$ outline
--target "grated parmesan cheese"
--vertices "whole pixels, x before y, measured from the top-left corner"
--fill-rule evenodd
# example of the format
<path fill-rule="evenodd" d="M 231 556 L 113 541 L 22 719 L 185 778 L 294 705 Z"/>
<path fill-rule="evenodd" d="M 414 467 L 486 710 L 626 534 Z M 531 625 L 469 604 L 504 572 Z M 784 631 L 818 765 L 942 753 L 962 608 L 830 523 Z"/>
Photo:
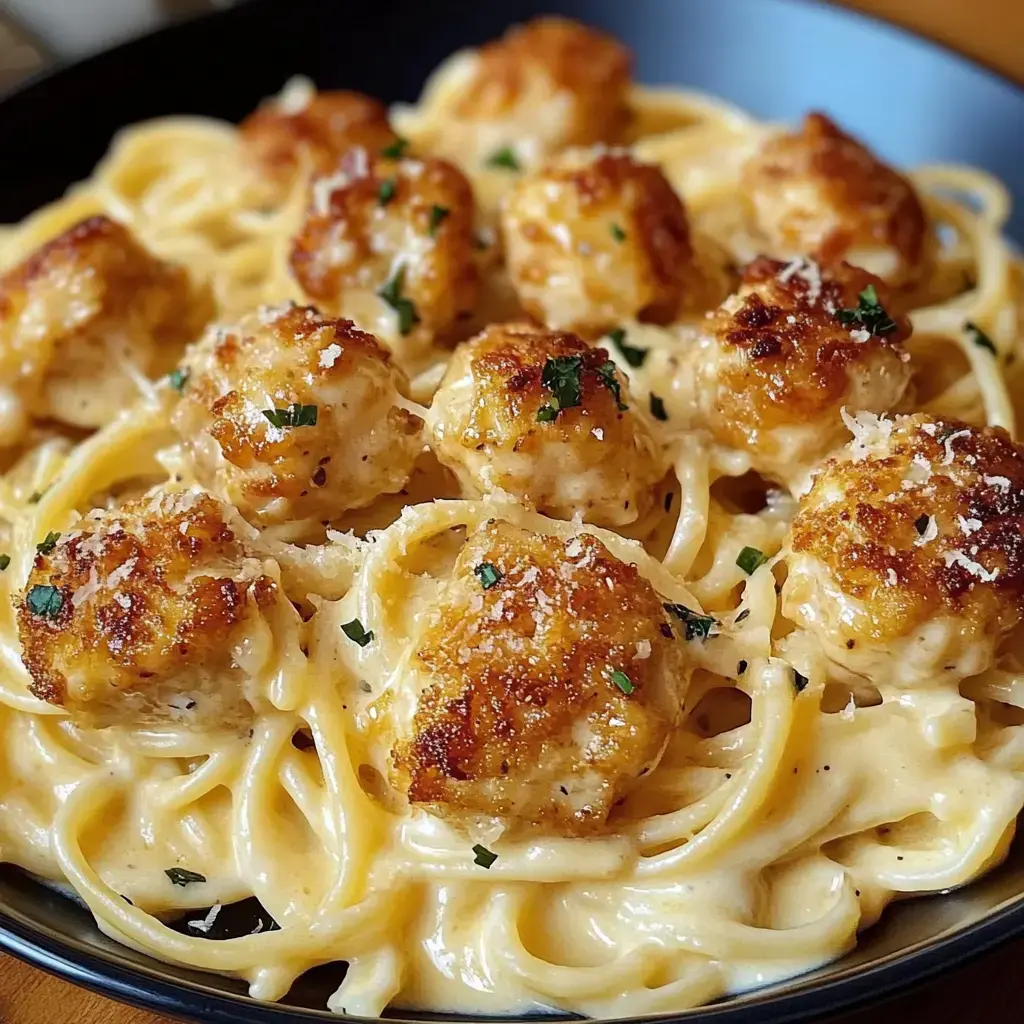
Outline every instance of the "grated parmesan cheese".
<path fill-rule="evenodd" d="M 853 462 L 864 461 L 873 450 L 887 447 L 893 428 L 893 422 L 868 411 L 857 412 L 856 416 L 851 416 L 844 406 L 840 411 L 844 423 L 854 436 L 854 440 L 849 445 Z"/>
<path fill-rule="evenodd" d="M 958 514 L 958 521 L 962 531 L 965 536 L 969 536 L 973 533 L 982 529 L 983 525 L 982 521 L 975 518 L 966 518 L 962 515 Z"/>
<path fill-rule="evenodd" d="M 338 359 L 342 354 L 342 347 L 336 343 L 333 343 L 320 352 L 318 361 L 320 368 L 328 369 L 333 367 Z"/>
<path fill-rule="evenodd" d="M 958 550 L 944 553 L 945 566 L 950 567 L 955 564 L 960 566 L 973 576 L 986 583 L 994 582 L 999 573 L 998 568 L 989 571 L 981 564 L 973 560 L 963 551 Z"/>
<path fill-rule="evenodd" d="M 1009 491 L 1011 486 L 1011 482 L 1008 478 L 1001 476 L 984 476 L 983 480 L 985 484 L 999 489 L 1005 493 Z"/>
<path fill-rule="evenodd" d="M 944 439 L 943 444 L 945 448 L 945 456 L 941 465 L 947 466 L 951 465 L 955 458 L 955 454 L 952 448 L 952 442 L 962 437 L 970 437 L 971 433 L 969 429 L 964 429 L 955 432 Z"/>
<path fill-rule="evenodd" d="M 201 932 L 205 934 L 210 932 L 222 908 L 221 904 L 215 904 L 209 911 L 204 919 L 188 922 L 188 928 Z"/>

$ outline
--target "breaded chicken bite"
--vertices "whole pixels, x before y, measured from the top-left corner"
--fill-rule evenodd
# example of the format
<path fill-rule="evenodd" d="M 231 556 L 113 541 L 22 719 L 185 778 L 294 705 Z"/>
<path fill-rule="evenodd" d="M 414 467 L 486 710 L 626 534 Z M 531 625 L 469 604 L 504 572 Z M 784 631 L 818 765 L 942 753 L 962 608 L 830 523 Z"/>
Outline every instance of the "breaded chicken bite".
<path fill-rule="evenodd" d="M 188 355 L 182 376 L 182 396 L 171 419 L 192 455 L 200 481 L 234 505 L 253 525 L 262 526 L 304 520 L 325 521 L 402 488 L 423 445 L 420 436 L 421 420 L 405 409 L 405 377 L 372 335 L 357 330 L 351 322 L 326 318 L 310 307 L 264 308 L 231 328 L 214 328 Z"/>
<path fill-rule="evenodd" d="M 243 672 L 236 660 L 236 650 L 245 640 L 256 618 L 282 597 L 277 584 L 250 555 L 230 524 L 231 511 L 201 491 L 184 491 L 151 495 L 111 510 L 95 510 L 79 522 L 71 533 L 42 542 L 17 610 L 25 666 L 32 677 L 31 690 L 38 698 L 66 708 L 81 725 L 142 727 L 171 721 L 203 729 L 239 728 L 251 717 Z"/>
<path fill-rule="evenodd" d="M 343 91 L 318 92 L 310 86 L 306 88 L 289 88 L 281 95 L 265 102 L 240 124 L 242 144 L 266 186 L 269 198 L 282 199 L 303 167 L 314 173 L 330 173 L 346 150 L 354 146 L 362 146 L 375 153 L 393 144 L 398 138 L 389 124 L 386 107 L 380 101 L 357 92 Z"/>
<path fill-rule="evenodd" d="M 843 443 L 846 433 L 839 413 L 842 406 L 879 413 L 893 409 L 905 394 L 910 378 L 909 356 L 901 344 L 911 334 L 909 320 L 886 313 L 887 294 L 881 281 L 864 271 L 842 264 L 827 272 L 811 261 L 794 260 L 789 265 L 762 257 L 744 268 L 741 289 L 709 317 L 700 337 L 679 371 L 683 391 L 693 387 L 694 425 L 704 425 L 721 444 L 748 453 L 752 468 L 771 479 L 795 487 L 826 454 Z"/>
<path fill-rule="evenodd" d="M 920 414 L 888 420 L 862 413 L 847 420 L 855 439 L 825 465 L 801 502 L 791 530 L 789 568 L 783 591 L 783 614 L 818 638 L 830 659 L 876 682 L 923 682 L 939 677 L 952 684 L 991 666 L 999 640 L 1019 622 L 1024 604 L 1024 449 L 1000 429 L 977 428 Z"/>
<path fill-rule="evenodd" d="M 439 159 L 383 156 L 358 147 L 347 152 L 331 175 L 313 181 L 310 208 L 293 244 L 290 261 L 292 272 L 308 296 L 328 312 L 347 316 L 375 330 L 394 347 L 404 348 L 446 338 L 459 319 L 471 313 L 477 296 L 477 274 L 474 262 L 474 202 L 472 190 L 464 175 L 451 164 Z"/>
<path fill-rule="evenodd" d="M 186 269 L 157 260 L 120 224 L 102 215 L 78 222 L 0 277 L 0 370 L 5 394 L 0 399 L 0 443 L 14 443 L 31 416 L 57 419 L 75 426 L 91 428 L 101 426 L 138 397 L 137 378 L 174 364 L 182 347 L 199 333 L 212 310 L 208 293 L 192 289 Z"/>
<path fill-rule="evenodd" d="M 634 566 L 617 560 L 598 539 L 586 534 L 567 540 L 538 534 L 493 519 L 481 525 L 465 543 L 438 603 L 431 611 L 401 686 L 412 691 L 391 695 L 398 735 L 392 754 L 393 780 L 413 804 L 450 819 L 487 815 L 503 819 L 508 829 L 571 835 L 601 830 L 613 806 L 659 761 L 673 728 L 678 724 L 688 682 L 684 645 L 675 637 L 658 594 Z"/>
<path fill-rule="evenodd" d="M 651 508 L 655 486 L 667 472 L 668 462 L 652 431 L 651 421 L 631 396 L 625 379 L 603 348 L 592 348 L 572 334 L 552 332 L 526 324 L 495 325 L 458 347 L 431 407 L 432 447 L 438 459 L 456 473 L 467 495 L 485 495 L 501 490 L 549 515 L 567 520 L 580 513 L 587 522 L 620 527 L 643 517 Z"/>
<path fill-rule="evenodd" d="M 613 37 L 566 18 L 538 17 L 469 54 L 459 54 L 441 71 L 444 102 L 436 117 L 445 125 L 436 144 L 439 151 L 469 167 L 497 166 L 501 167 L 536 166 L 547 156 L 569 146 L 619 141 L 629 121 L 628 96 L 632 62 L 631 53 Z"/>
<path fill-rule="evenodd" d="M 929 270 L 934 245 L 924 208 L 910 180 L 878 160 L 870 150 L 818 112 L 807 115 L 800 131 L 771 138 L 743 169 L 742 186 L 754 221 L 767 242 L 767 251 L 780 258 L 809 255 L 827 264 L 843 260 L 873 272 L 895 288 L 917 283 Z"/>
<path fill-rule="evenodd" d="M 598 149 L 572 149 L 553 159 L 536 173 L 522 178 L 503 196 L 501 220 L 509 273 L 523 309 L 551 328 L 578 330 L 598 334 L 630 318 L 665 324 L 676 317 L 690 291 L 700 290 L 686 214 L 682 203 L 658 167 L 638 163 L 625 151 Z"/>

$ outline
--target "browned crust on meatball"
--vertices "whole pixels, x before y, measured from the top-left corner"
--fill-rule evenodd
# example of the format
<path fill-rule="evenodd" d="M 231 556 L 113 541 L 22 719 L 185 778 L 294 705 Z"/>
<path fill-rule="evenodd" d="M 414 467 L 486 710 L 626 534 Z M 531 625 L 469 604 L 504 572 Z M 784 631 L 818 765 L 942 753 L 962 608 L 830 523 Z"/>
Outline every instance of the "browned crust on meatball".
<path fill-rule="evenodd" d="M 292 180 L 303 158 L 308 159 L 314 172 L 328 172 L 347 149 L 353 146 L 363 146 L 375 152 L 387 146 L 398 138 L 388 122 L 386 107 L 380 101 L 357 92 L 343 91 L 317 92 L 304 108 L 294 113 L 284 112 L 276 100 L 267 101 L 241 123 L 240 130 L 243 143 L 263 174 L 274 184 L 285 187 Z"/>
<path fill-rule="evenodd" d="M 530 86 L 530 79 L 540 70 L 550 81 L 554 90 L 571 92 L 587 114 L 576 119 L 577 131 L 563 142 L 567 145 L 618 140 L 628 122 L 626 95 L 632 69 L 632 54 L 619 41 L 609 35 L 566 18 L 550 16 L 536 18 L 524 25 L 513 27 L 501 38 L 478 49 L 479 65 L 473 81 L 467 85 L 455 109 L 457 116 L 472 119 L 497 119 L 508 113 Z"/>
<path fill-rule="evenodd" d="M 819 473 L 810 492 L 803 497 L 792 527 L 793 552 L 811 554 L 825 564 L 843 592 L 865 603 L 870 613 L 873 637 L 885 639 L 902 635 L 941 610 L 968 617 L 974 624 L 1008 629 L 1020 618 L 1024 585 L 1024 449 L 999 428 L 976 428 L 955 420 L 936 420 L 921 414 L 896 419 L 886 451 L 853 461 L 845 457 L 831 459 Z M 918 524 L 933 516 L 938 535 L 925 542 Z M 963 562 L 969 561 L 998 576 L 985 581 Z M 827 501 L 826 494 L 842 494 L 840 501 Z"/>
<path fill-rule="evenodd" d="M 293 241 L 290 259 L 291 271 L 306 293 L 328 311 L 339 311 L 347 290 L 381 290 L 395 273 L 395 263 L 404 253 L 402 295 L 413 303 L 418 321 L 433 333 L 443 332 L 472 311 L 477 295 L 478 279 L 474 256 L 475 204 L 471 185 L 458 168 L 443 159 L 410 157 L 396 160 L 359 147 L 348 150 L 335 169 L 341 183 L 322 196 L 320 191 L 333 180 L 332 176 L 313 182 L 311 202 L 302 226 Z M 434 208 L 444 209 L 443 219 L 433 224 Z M 430 242 L 421 249 L 423 238 Z"/>
<path fill-rule="evenodd" d="M 927 215 L 910 180 L 882 162 L 861 142 L 847 134 L 823 113 L 812 112 L 805 117 L 801 131 L 769 140 L 744 169 L 744 186 L 749 190 L 781 190 L 793 179 L 811 179 L 821 190 L 829 209 L 832 227 L 811 254 L 826 263 L 839 260 L 855 245 L 874 242 L 893 246 L 910 268 L 919 265 L 925 254 L 928 231 Z M 807 248 L 799 243 L 807 226 L 798 218 L 781 221 L 788 242 L 801 252 Z"/>
<path fill-rule="evenodd" d="M 525 821 L 573 835 L 599 828 L 622 793 L 657 760 L 681 709 L 674 689 L 669 700 L 655 677 L 674 672 L 683 677 L 682 656 L 657 593 L 633 566 L 619 561 L 589 534 L 568 542 L 491 520 L 468 542 L 458 560 L 448 598 L 419 642 L 414 660 L 433 680 L 420 697 L 412 739 L 394 751 L 394 764 L 412 803 L 427 804 L 439 814 L 525 814 Z M 575 783 L 593 787 L 593 774 L 600 777 L 595 799 L 577 807 L 572 799 Z M 472 570 L 482 563 L 493 565 L 502 578 L 486 590 Z M 612 671 L 625 671 L 633 690 L 627 694 L 611 678 Z M 637 644 L 650 644 L 649 657 L 637 660 Z M 584 729 L 590 742 L 581 743 L 577 730 Z"/>
<path fill-rule="evenodd" d="M 806 273 L 787 274 L 788 265 L 762 256 L 744 269 L 738 310 L 732 300 L 710 316 L 709 328 L 724 352 L 740 357 L 726 359 L 720 372 L 717 404 L 724 424 L 733 423 L 731 440 L 738 445 L 746 439 L 751 422 L 766 428 L 809 421 L 841 402 L 849 387 L 848 369 L 854 364 L 877 363 L 874 372 L 904 373 L 902 365 L 906 358 L 902 344 L 912 331 L 907 317 L 894 317 L 896 329 L 861 341 L 854 338 L 861 324 L 843 325 L 837 311 L 857 308 L 859 293 L 872 284 L 883 307 L 890 299 L 883 281 L 864 271 L 844 263 L 820 273 L 820 289 Z"/>
<path fill-rule="evenodd" d="M 211 670 L 232 668 L 231 646 L 245 613 L 245 586 L 234 578 L 197 572 L 197 566 L 238 563 L 243 551 L 217 502 L 204 494 L 183 501 L 172 495 L 157 499 L 142 499 L 85 521 L 58 542 L 51 554 L 38 554 L 17 608 L 24 663 L 32 679 L 30 689 L 39 698 L 58 705 L 68 704 L 68 675 L 88 676 L 90 687 L 145 692 L 157 675 L 166 679 L 192 667 Z M 35 586 L 55 586 L 61 597 L 60 611 L 52 618 L 32 613 L 27 598 Z M 260 586 L 264 599 L 277 588 L 273 580 L 264 579 Z M 75 606 L 76 594 L 92 593 Z"/>

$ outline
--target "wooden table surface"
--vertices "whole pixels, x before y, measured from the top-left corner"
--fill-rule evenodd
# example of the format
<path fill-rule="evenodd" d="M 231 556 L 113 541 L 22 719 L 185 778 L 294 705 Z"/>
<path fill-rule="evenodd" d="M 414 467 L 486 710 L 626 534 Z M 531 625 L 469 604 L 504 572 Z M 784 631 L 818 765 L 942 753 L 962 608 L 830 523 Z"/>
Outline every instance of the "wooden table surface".
<path fill-rule="evenodd" d="M 848 1024 L 898 1024 L 909 1021 L 926 1021 L 930 1024 L 1018 1024 L 1024 1017 L 1024 987 L 1019 982 L 1020 963 L 1024 962 L 1024 940 L 990 955 L 922 989 L 874 1009 L 847 1017 Z M 1024 0 L 847 0 L 848 5 L 878 14 L 951 45 L 1024 83 Z M 0 1024 L 167 1024 L 167 1018 L 125 1007 L 91 994 L 0 954 Z M 0 80 L 4 78 L 3 35 L 0 31 Z M 19 63 L 26 59 L 23 49 L 16 54 Z"/>

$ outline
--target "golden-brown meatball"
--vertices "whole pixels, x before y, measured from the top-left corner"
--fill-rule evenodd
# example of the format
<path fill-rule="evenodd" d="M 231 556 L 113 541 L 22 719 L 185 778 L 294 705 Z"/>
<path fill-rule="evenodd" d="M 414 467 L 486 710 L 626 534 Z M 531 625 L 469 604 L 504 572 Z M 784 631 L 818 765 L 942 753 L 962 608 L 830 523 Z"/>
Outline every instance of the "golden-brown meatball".
<path fill-rule="evenodd" d="M 543 158 L 568 146 L 619 141 L 629 120 L 627 97 L 632 61 L 630 52 L 613 37 L 563 17 L 539 17 L 506 33 L 468 56 L 459 54 L 442 72 L 448 80 L 443 108 L 436 113 L 445 126 L 436 143 L 439 151 L 467 166 L 536 166 Z"/>
<path fill-rule="evenodd" d="M 631 318 L 659 323 L 669 322 L 677 315 L 689 291 L 699 290 L 687 218 L 682 203 L 658 167 L 637 163 L 627 152 L 572 149 L 551 161 L 539 172 L 522 178 L 502 199 L 502 226 L 509 272 L 524 311 L 550 327 L 598 333 Z"/>
<path fill-rule="evenodd" d="M 41 544 L 23 594 L 18 598 L 18 621 L 25 662 L 35 696 L 67 709 L 81 724 L 141 726 L 169 721 L 210 729 L 239 727 L 249 716 L 244 673 L 235 660 L 236 650 L 261 611 L 280 599 L 278 587 L 231 528 L 228 509 L 199 491 L 154 494 L 111 510 L 95 510 L 54 543 L 53 535 Z"/>
<path fill-rule="evenodd" d="M 894 287 L 915 283 L 927 272 L 932 254 L 932 240 L 924 208 L 909 179 L 879 161 L 867 147 L 845 133 L 823 114 L 813 113 L 806 117 L 801 131 L 771 138 L 743 169 L 742 185 L 755 222 L 765 237 L 770 253 L 783 259 L 807 254 L 827 263 L 844 260 L 872 271 Z"/>
<path fill-rule="evenodd" d="M 632 523 L 649 512 L 656 487 L 668 468 L 666 458 L 654 437 L 647 414 L 631 397 L 625 380 L 602 348 L 592 348 L 572 334 L 551 332 L 525 324 L 494 325 L 475 338 L 459 346 L 431 405 L 433 449 L 439 460 L 455 472 L 467 494 L 487 494 L 502 490 L 554 517 L 569 519 L 579 513 L 589 522 L 614 526 Z"/>
<path fill-rule="evenodd" d="M 459 319 L 471 313 L 477 295 L 477 276 L 473 258 L 474 203 L 472 189 L 462 173 L 443 159 L 405 157 L 393 159 L 356 147 L 347 152 L 332 175 L 313 180 L 311 205 L 293 245 L 290 262 L 293 273 L 308 296 L 329 312 L 347 315 L 371 328 L 395 345 L 405 336 L 411 342 L 444 339 Z"/>
<path fill-rule="evenodd" d="M 268 100 L 242 122 L 240 128 L 242 142 L 268 188 L 270 196 L 281 199 L 303 166 L 316 173 L 329 173 L 346 150 L 353 146 L 363 146 L 374 153 L 394 143 L 397 137 L 389 123 L 386 108 L 380 101 L 356 92 L 342 91 L 317 92 L 311 89 Z"/>
<path fill-rule="evenodd" d="M 818 461 L 842 443 L 846 435 L 840 415 L 841 407 L 882 413 L 895 407 L 905 393 L 910 378 L 909 357 L 901 345 L 911 331 L 906 318 L 890 318 L 885 309 L 888 298 L 881 280 L 845 264 L 827 272 L 811 261 L 779 262 L 762 257 L 744 268 L 742 288 L 711 315 L 681 372 L 681 381 L 692 388 L 696 423 L 706 426 L 720 443 L 747 453 L 754 469 L 771 479 L 795 486 Z"/>
<path fill-rule="evenodd" d="M 401 489 L 422 446 L 419 434 L 423 422 L 405 408 L 405 378 L 373 336 L 358 330 L 350 321 L 327 319 L 310 307 L 286 306 L 249 315 L 233 328 L 214 328 L 188 355 L 181 399 L 173 414 L 173 423 L 191 451 L 200 481 L 230 502 L 252 523 L 259 526 L 302 520 L 324 521 Z"/>
<path fill-rule="evenodd" d="M 1024 603 L 1024 450 L 999 429 L 981 429 L 920 414 L 887 420 L 864 413 L 848 420 L 856 438 L 819 471 L 792 524 L 788 577 L 783 590 L 783 614 L 815 635 L 833 660 L 877 682 L 916 682 L 938 677 L 953 683 L 990 666 L 998 640 L 1019 621 Z"/>
<path fill-rule="evenodd" d="M 84 220 L 53 239 L 0 277 L 0 370 L 6 394 L 0 400 L 0 443 L 12 443 L 24 428 L 28 416 L 53 417 L 76 426 L 93 427 L 104 424 L 138 396 L 137 377 L 173 364 L 183 346 L 198 334 L 211 311 L 208 294 L 192 290 L 186 270 L 154 258 L 122 225 L 102 215 Z"/>
<path fill-rule="evenodd" d="M 688 679 L 683 645 L 674 635 L 658 594 L 633 566 L 617 560 L 597 538 L 584 534 L 568 540 L 538 534 L 492 519 L 470 536 L 420 638 L 402 686 L 414 688 L 414 712 L 399 723 L 392 763 L 394 780 L 412 802 L 448 819 L 484 815 L 504 818 L 508 828 L 576 835 L 601 829 L 616 802 L 657 763 L 680 716 Z M 392 708 L 407 707 L 402 695 L 396 695 Z"/>

